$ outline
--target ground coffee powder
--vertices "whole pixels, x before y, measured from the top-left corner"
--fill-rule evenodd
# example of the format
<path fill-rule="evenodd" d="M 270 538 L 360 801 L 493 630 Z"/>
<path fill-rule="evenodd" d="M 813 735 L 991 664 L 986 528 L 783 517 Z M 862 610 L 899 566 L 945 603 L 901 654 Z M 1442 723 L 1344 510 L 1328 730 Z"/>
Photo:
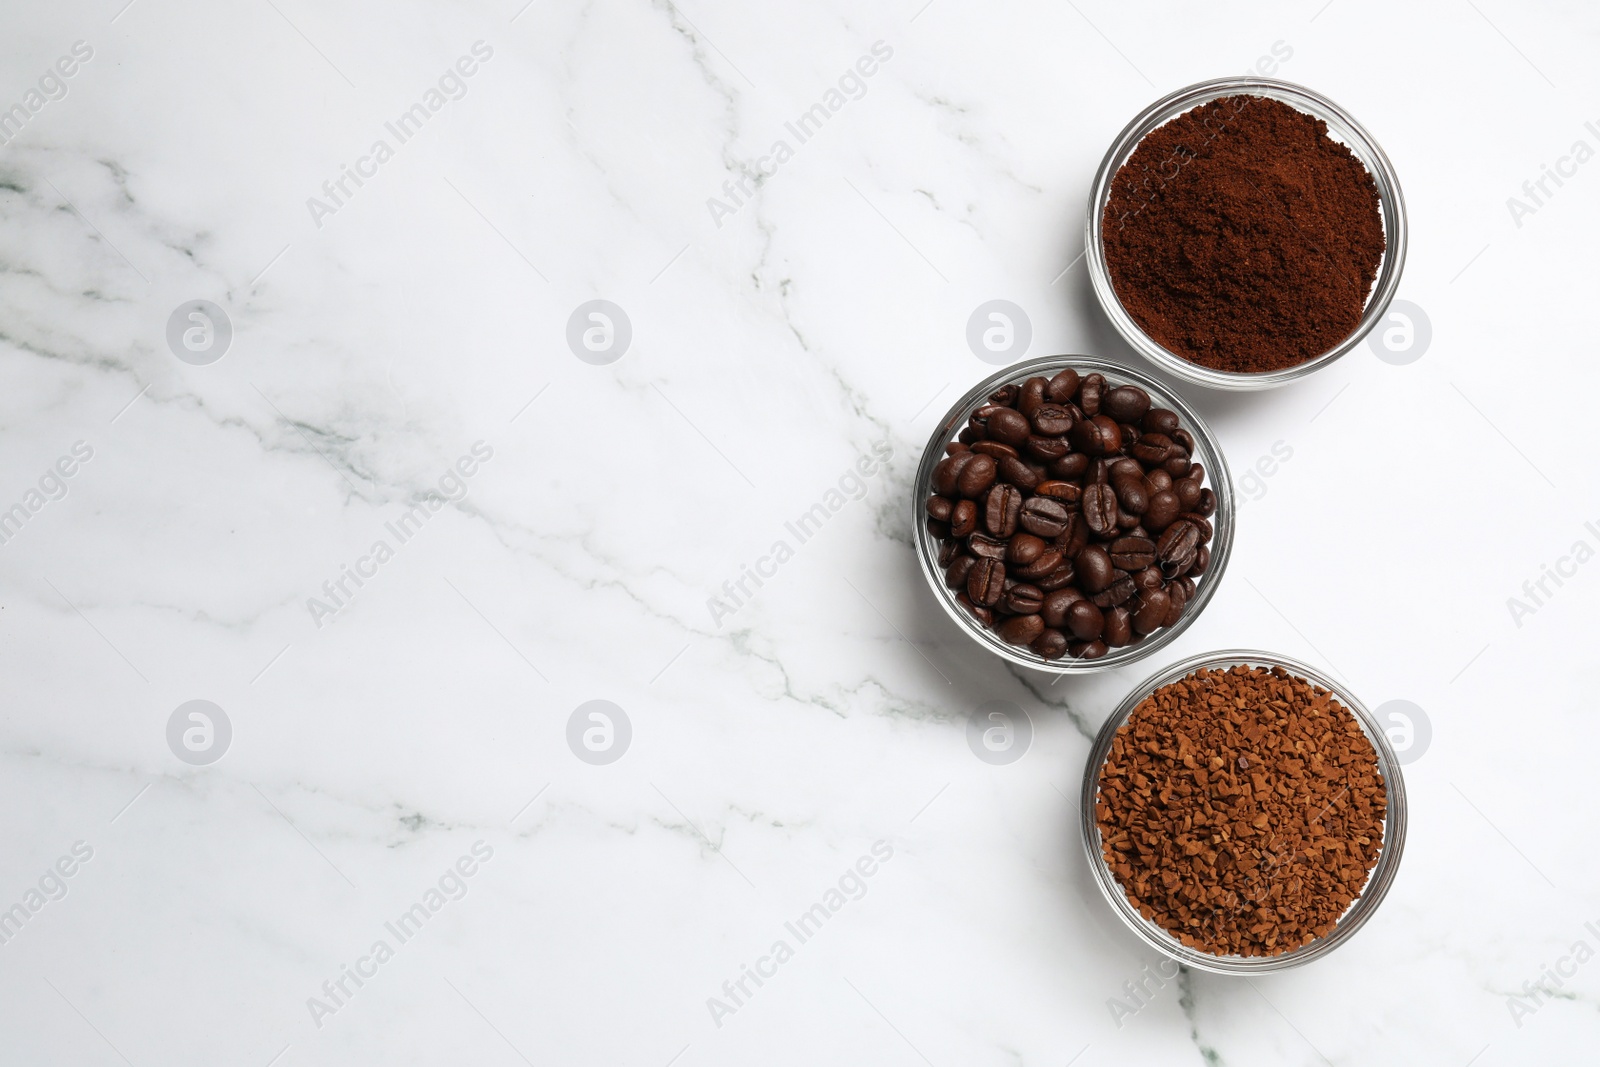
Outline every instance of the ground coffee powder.
<path fill-rule="evenodd" d="M 1387 800 L 1373 747 L 1350 712 L 1328 692 L 1282 670 L 1237 666 L 1224 671 L 1200 670 L 1159 689 L 1140 703 L 1117 733 L 1100 774 L 1096 814 L 1106 863 L 1139 912 L 1193 948 L 1222 955 L 1267 956 L 1287 952 L 1327 933 L 1363 888 L 1381 849 Z"/>
<path fill-rule="evenodd" d="M 1355 331 L 1386 246 L 1377 187 L 1371 175 L 1349 149 L 1328 137 L 1326 123 L 1277 100 L 1237 95 L 1219 99 L 1186 112 L 1147 135 L 1116 174 L 1103 219 L 1104 250 L 1114 291 L 1125 310 L 1145 332 L 1169 351 L 1210 368 L 1234 372 L 1263 372 L 1294 366 L 1329 350 Z"/>

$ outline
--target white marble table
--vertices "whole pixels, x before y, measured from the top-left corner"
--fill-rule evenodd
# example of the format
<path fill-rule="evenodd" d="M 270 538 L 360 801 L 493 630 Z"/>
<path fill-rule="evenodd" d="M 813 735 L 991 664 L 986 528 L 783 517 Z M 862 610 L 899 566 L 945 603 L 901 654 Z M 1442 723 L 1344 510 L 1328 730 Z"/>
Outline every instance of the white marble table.
<path fill-rule="evenodd" d="M 969 4 L 420 2 L 73 0 L 0 13 L 0 351 L 3 686 L 0 787 L 9 810 L 0 877 L 0 1063 L 33 1065 L 667 1064 L 1508 1064 L 1582 1062 L 1600 1034 L 1593 668 L 1600 532 L 1592 401 L 1600 93 L 1591 53 L 1600 18 L 1574 5 L 1257 5 Z M 1311 380 L 1266 396 L 1190 394 L 1219 430 L 1246 502 L 1225 587 L 1202 619 L 1152 663 L 1063 684 L 1000 664 L 952 626 L 923 587 L 907 537 L 910 481 L 922 443 L 944 408 L 990 368 L 967 349 L 967 317 L 992 298 L 1026 310 L 1033 355 L 1074 350 L 1133 360 L 1094 305 L 1079 255 L 1086 188 L 1107 142 L 1157 95 L 1259 64 L 1345 104 L 1388 148 L 1408 195 L 1414 244 L 1400 294 L 1432 324 L 1401 365 L 1363 348 Z M 1228 645 L 1272 648 L 1337 672 L 1373 707 L 1410 700 L 1431 725 L 1407 769 L 1412 825 L 1399 880 L 1374 921 L 1326 961 L 1254 983 L 1187 973 L 1157 984 L 1161 960 L 1121 927 L 1090 883 L 1073 818 L 1089 737 L 1131 685 L 1178 657 Z M 1035 732 L 1022 760 L 989 766 L 967 748 L 967 716 L 991 699 L 1019 704 Z M 785 526 L 821 502 L 829 513 L 802 542 Z"/>

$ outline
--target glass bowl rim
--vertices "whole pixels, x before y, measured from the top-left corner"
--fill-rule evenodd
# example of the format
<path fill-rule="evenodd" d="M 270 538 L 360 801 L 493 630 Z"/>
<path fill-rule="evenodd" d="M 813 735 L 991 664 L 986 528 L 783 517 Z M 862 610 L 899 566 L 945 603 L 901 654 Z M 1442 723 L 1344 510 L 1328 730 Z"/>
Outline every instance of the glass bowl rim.
<path fill-rule="evenodd" d="M 1203 612 L 1220 585 L 1232 552 L 1236 507 L 1232 481 L 1220 440 L 1206 421 L 1175 388 L 1147 372 L 1112 359 L 1082 354 L 1054 354 L 1027 359 L 1001 368 L 976 384 L 948 409 L 927 440 L 913 484 L 912 535 L 923 574 L 935 598 L 958 626 L 978 643 L 1015 665 L 1060 675 L 1087 674 L 1116 669 L 1146 658 L 1177 639 Z M 1067 367 L 1099 372 L 1126 383 L 1135 384 L 1170 404 L 1194 437 L 1207 469 L 1207 483 L 1216 497 L 1210 564 L 1196 587 L 1196 595 L 1176 625 L 1163 628 L 1136 644 L 1113 650 L 1098 660 L 1079 660 L 1065 656 L 1053 661 L 1006 642 L 962 607 L 944 581 L 944 570 L 937 565 L 937 542 L 926 529 L 926 501 L 932 493 L 931 473 L 944 454 L 944 449 L 977 405 L 999 386 Z"/>
<path fill-rule="evenodd" d="M 1323 957 L 1350 939 L 1375 913 L 1390 889 L 1403 853 L 1407 822 L 1407 806 L 1401 763 L 1376 716 L 1345 686 L 1305 663 L 1280 654 L 1254 649 L 1227 649 L 1197 654 L 1164 668 L 1134 687 L 1101 727 L 1089 752 L 1079 799 L 1081 838 L 1097 885 L 1118 916 L 1144 943 L 1192 968 L 1218 974 L 1249 975 L 1286 970 Z M 1138 705 L 1157 689 L 1201 668 L 1222 669 L 1238 665 L 1279 667 L 1328 691 L 1351 711 L 1374 749 L 1386 791 L 1385 837 L 1377 859 L 1359 895 L 1340 916 L 1332 933 L 1274 957 L 1222 956 L 1191 948 L 1138 912 L 1104 860 L 1095 812 L 1100 772 L 1117 732 Z"/>
<path fill-rule="evenodd" d="M 1379 143 L 1350 113 L 1329 98 L 1305 86 L 1285 80 L 1248 75 L 1225 77 L 1199 82 L 1162 97 L 1137 114 L 1116 137 L 1103 158 L 1092 183 L 1084 230 L 1085 256 L 1096 299 L 1120 336 L 1145 358 L 1167 372 L 1193 384 L 1228 391 L 1255 391 L 1289 384 L 1331 364 L 1359 346 L 1386 315 L 1398 289 L 1408 246 L 1407 212 L 1397 174 Z M 1114 175 L 1148 133 L 1193 107 L 1229 95 L 1257 95 L 1275 99 L 1330 123 L 1330 132 L 1354 152 L 1373 177 L 1378 189 L 1387 245 L 1383 260 L 1357 327 L 1337 345 L 1318 356 L 1291 367 L 1265 372 L 1233 372 L 1216 370 L 1191 361 L 1166 349 L 1143 331 L 1122 306 L 1111 283 L 1102 242 L 1102 219 Z"/>

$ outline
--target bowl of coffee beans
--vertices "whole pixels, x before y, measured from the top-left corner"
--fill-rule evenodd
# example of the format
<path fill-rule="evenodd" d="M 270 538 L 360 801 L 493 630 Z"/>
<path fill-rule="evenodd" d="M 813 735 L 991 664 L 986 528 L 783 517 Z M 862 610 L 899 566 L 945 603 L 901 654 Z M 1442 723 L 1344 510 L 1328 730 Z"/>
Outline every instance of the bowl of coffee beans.
<path fill-rule="evenodd" d="M 1101 728 L 1089 758 L 1081 794 L 1082 835 L 1095 880 L 1119 916 L 1150 946 L 1195 968 L 1220 973 L 1248 974 L 1285 969 L 1321 957 L 1349 939 L 1379 907 L 1400 863 L 1406 828 L 1406 800 L 1398 759 L 1376 718 L 1344 688 L 1303 663 L 1262 651 L 1234 650 L 1204 654 L 1178 663 L 1137 687 Z"/>
<path fill-rule="evenodd" d="M 1154 379 L 1112 361 L 1066 354 L 1016 364 L 979 383 L 950 409 L 926 445 L 914 489 L 914 533 L 923 572 L 942 607 L 973 638 L 1012 663 L 1063 674 L 1118 667 L 1147 655 L 1175 639 L 1207 605 L 1221 579 L 1232 543 L 1234 505 L 1231 481 L 1219 444 L 1199 415 L 1171 390 Z"/>
<path fill-rule="evenodd" d="M 1214 388 L 1245 391 L 1283 385 L 1320 369 L 1357 347 L 1384 318 L 1398 286 L 1407 246 L 1406 212 L 1396 173 L 1378 143 L 1343 108 L 1307 88 L 1274 79 L 1245 77 L 1205 81 L 1159 100 L 1135 118 L 1110 146 L 1093 183 L 1086 223 L 1086 256 L 1094 293 L 1116 329 L 1140 354 L 1179 378 Z"/>

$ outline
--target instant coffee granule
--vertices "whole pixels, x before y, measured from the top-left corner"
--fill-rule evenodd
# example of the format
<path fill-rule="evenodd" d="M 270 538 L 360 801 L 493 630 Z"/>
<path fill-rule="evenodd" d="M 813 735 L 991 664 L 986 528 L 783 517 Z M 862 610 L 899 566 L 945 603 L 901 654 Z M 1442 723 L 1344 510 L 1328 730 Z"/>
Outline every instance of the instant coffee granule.
<path fill-rule="evenodd" d="M 1377 187 L 1370 173 L 1348 148 L 1328 137 L 1327 123 L 1277 100 L 1234 95 L 1196 107 L 1148 133 L 1114 177 L 1103 219 L 1103 246 L 1112 285 L 1123 308 L 1144 331 L 1166 349 L 1195 363 L 1228 372 L 1267 372 L 1297 365 L 1331 350 L 1356 330 L 1386 247 Z"/>
<path fill-rule="evenodd" d="M 1219 955 L 1268 956 L 1290 951 L 1328 933 L 1363 888 L 1381 850 L 1387 800 L 1374 749 L 1351 712 L 1326 691 L 1281 669 L 1240 666 L 1221 671 L 1201 669 L 1150 694 L 1118 730 L 1099 776 L 1096 813 L 1105 861 L 1138 912 L 1192 948 Z"/>

